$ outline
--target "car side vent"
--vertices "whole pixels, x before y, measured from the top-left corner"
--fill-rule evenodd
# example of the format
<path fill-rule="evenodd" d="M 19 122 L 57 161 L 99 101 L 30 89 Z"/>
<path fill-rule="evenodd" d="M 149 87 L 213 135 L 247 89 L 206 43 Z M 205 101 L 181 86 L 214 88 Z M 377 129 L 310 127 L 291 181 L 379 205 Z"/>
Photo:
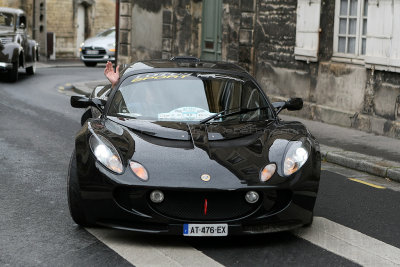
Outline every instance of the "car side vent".
<path fill-rule="evenodd" d="M 192 56 L 175 56 L 177 57 L 173 57 L 169 60 L 174 61 L 179 61 L 183 62 L 181 61 L 188 62 L 199 62 L 200 60 L 199 58 Z"/>

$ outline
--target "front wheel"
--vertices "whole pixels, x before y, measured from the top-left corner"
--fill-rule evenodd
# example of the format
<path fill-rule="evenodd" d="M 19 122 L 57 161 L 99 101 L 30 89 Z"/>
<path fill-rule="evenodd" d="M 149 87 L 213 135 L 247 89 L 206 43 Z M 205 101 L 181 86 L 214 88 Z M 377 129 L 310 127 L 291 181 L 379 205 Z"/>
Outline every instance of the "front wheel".
<path fill-rule="evenodd" d="M 33 65 L 29 67 L 26 68 L 26 73 L 30 75 L 31 75 L 35 74 L 36 70 L 36 62 L 33 62 Z"/>
<path fill-rule="evenodd" d="M 311 227 L 313 222 L 314 216 L 312 216 L 310 222 L 307 223 L 302 226 L 305 228 Z"/>
<path fill-rule="evenodd" d="M 18 80 L 18 76 L 19 62 L 17 61 L 13 63 L 13 67 L 12 68 L 9 72 L 8 77 L 8 81 L 11 82 L 16 82 Z"/>
<path fill-rule="evenodd" d="M 82 201 L 79 188 L 78 177 L 77 172 L 76 155 L 73 151 L 70 161 L 68 173 L 67 178 L 67 188 L 68 204 L 71 216 L 75 223 L 79 225 L 84 227 L 93 226 L 86 218 L 84 211 L 82 207 Z"/>

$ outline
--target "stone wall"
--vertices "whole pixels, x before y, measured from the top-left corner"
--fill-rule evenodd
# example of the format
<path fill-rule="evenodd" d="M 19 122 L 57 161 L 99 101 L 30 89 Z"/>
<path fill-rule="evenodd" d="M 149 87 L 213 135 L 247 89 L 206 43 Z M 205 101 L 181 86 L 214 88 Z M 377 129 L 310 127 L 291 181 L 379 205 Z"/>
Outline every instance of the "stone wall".
<path fill-rule="evenodd" d="M 74 57 L 77 49 L 75 42 L 75 33 L 76 27 L 74 19 L 73 6 L 73 1 L 69 1 L 47 0 L 46 3 L 47 27 L 47 32 L 54 32 L 56 36 L 56 58 L 63 57 Z"/>
<path fill-rule="evenodd" d="M 121 14 L 121 40 L 120 45 L 122 62 L 155 58 L 169 58 L 173 56 L 186 55 L 200 56 L 200 44 L 202 5 L 200 0 L 178 0 L 156 1 L 132 0 L 123 0 L 121 4 L 121 10 L 124 10 L 124 14 Z M 130 19 L 127 18 L 127 12 L 130 12 Z M 126 23 L 130 23 L 129 27 Z M 128 22 L 124 21 L 131 20 Z"/>
<path fill-rule="evenodd" d="M 258 0 L 257 4 L 254 46 L 255 46 L 255 76 L 269 96 L 274 100 L 282 100 L 292 97 L 302 97 L 305 101 L 305 107 L 302 112 L 290 114 L 339 125 L 390 136 L 400 138 L 400 74 L 366 69 L 363 65 L 348 64 L 336 62 L 332 59 L 333 49 L 333 36 L 335 1 L 322 1 L 321 9 L 319 59 L 318 63 L 308 63 L 295 60 L 294 53 L 296 30 L 296 11 L 297 1 L 280 1 Z"/>
<path fill-rule="evenodd" d="M 47 29 L 48 32 L 54 32 L 56 35 L 56 58 L 69 57 L 75 57 L 79 48 L 76 43 L 76 13 L 78 4 L 82 4 L 87 6 L 88 12 L 87 16 L 88 20 L 87 31 L 87 38 L 93 36 L 103 30 L 115 26 L 115 0 L 46 0 L 46 7 Z M 27 13 L 28 27 L 28 33 L 32 37 L 33 14 L 33 4 L 34 0 L 0 0 L 0 6 L 7 7 L 18 8 L 22 9 Z"/>
<path fill-rule="evenodd" d="M 227 61 L 237 63 L 249 71 L 253 73 L 254 69 L 254 28 L 256 21 L 256 0 L 241 1 L 227 0 L 223 0 L 222 29 L 222 58 Z"/>
<path fill-rule="evenodd" d="M 86 38 L 92 37 L 93 36 L 101 31 L 114 26 L 115 24 L 115 1 L 109 0 L 46 0 L 47 11 L 47 31 L 56 33 L 56 57 L 75 57 L 79 48 L 76 43 L 76 38 L 77 20 L 76 16 L 78 5 L 81 4 L 87 6 L 87 12 Z"/>

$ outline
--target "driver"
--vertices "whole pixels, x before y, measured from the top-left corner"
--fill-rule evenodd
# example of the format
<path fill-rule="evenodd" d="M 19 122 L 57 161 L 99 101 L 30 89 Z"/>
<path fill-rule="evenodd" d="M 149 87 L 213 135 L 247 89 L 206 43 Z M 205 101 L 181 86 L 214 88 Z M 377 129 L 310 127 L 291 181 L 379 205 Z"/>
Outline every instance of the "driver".
<path fill-rule="evenodd" d="M 136 113 L 147 116 L 151 114 L 154 115 L 154 108 L 152 104 L 154 99 L 153 98 L 152 94 L 148 91 L 146 90 L 141 98 L 137 99 L 138 101 L 133 102 L 133 100 L 126 104 L 128 109 L 127 112 Z M 120 76 L 119 75 L 119 66 L 116 67 L 116 71 L 114 71 L 113 64 L 109 61 L 108 61 L 105 68 L 104 73 L 104 74 L 111 83 L 113 89 L 115 86 L 119 81 Z"/>

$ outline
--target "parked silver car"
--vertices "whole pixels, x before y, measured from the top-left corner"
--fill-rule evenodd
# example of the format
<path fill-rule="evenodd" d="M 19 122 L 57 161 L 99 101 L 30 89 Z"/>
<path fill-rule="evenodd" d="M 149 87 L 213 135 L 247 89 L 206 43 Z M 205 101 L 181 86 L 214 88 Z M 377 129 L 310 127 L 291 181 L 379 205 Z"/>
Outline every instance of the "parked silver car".
<path fill-rule="evenodd" d="M 93 67 L 97 65 L 97 63 L 105 62 L 109 61 L 114 62 L 115 60 L 115 29 L 114 27 L 101 32 L 94 37 L 86 40 L 81 44 L 80 51 L 80 57 L 84 64 L 89 67 Z"/>

